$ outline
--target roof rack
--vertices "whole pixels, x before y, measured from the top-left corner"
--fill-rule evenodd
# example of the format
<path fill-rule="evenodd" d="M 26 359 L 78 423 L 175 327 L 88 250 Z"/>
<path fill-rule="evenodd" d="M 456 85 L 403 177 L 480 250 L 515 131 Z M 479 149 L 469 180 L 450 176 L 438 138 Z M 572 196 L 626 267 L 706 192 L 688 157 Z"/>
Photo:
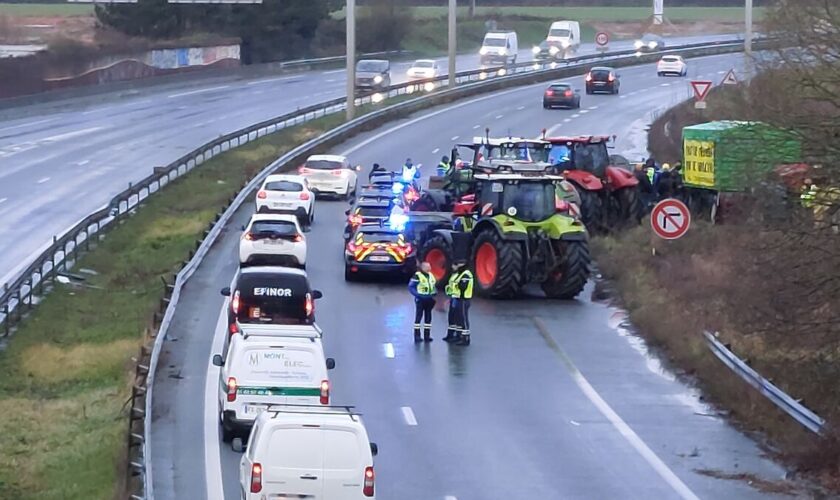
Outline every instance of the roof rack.
<path fill-rule="evenodd" d="M 249 337 L 278 337 L 318 339 L 323 338 L 323 332 L 317 324 L 303 325 L 256 324 L 243 324 L 237 321 L 237 327 L 245 340 Z M 274 330 L 271 333 L 252 330 Z M 249 329 L 253 331 L 248 332 Z"/>
<path fill-rule="evenodd" d="M 312 405 L 290 404 L 278 404 L 276 405 L 269 405 L 265 411 L 274 413 L 275 414 L 282 413 L 308 415 L 334 415 L 338 412 L 323 410 L 345 410 L 346 414 L 352 418 L 356 422 L 358 417 L 363 415 L 355 410 L 355 406 L 341 405 Z"/>

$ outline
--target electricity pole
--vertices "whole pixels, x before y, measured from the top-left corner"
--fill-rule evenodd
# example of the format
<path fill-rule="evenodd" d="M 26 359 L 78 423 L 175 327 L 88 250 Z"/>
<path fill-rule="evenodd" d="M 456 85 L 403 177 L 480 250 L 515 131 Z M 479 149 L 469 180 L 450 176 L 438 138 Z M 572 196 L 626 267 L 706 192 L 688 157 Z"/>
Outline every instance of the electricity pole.
<path fill-rule="evenodd" d="M 347 0 L 346 17 L 346 92 L 347 96 L 346 111 L 346 118 L 348 121 L 354 119 L 355 95 L 355 57 L 356 53 L 355 36 L 355 0 Z"/>
<path fill-rule="evenodd" d="M 454 88 L 456 84 L 456 18 L 457 14 L 456 5 L 456 0 L 449 0 L 448 27 L 448 88 Z"/>
<path fill-rule="evenodd" d="M 745 52 L 747 56 L 752 56 L 752 45 L 753 29 L 752 24 L 753 4 L 753 0 L 745 0 Z"/>

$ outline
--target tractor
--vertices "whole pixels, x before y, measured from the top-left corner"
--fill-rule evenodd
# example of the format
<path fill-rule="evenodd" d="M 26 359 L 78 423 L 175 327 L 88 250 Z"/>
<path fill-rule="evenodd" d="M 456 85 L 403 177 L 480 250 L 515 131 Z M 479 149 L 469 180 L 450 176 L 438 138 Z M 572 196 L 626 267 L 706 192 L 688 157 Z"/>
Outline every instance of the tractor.
<path fill-rule="evenodd" d="M 571 136 L 545 139 L 552 145 L 549 155 L 549 162 L 556 167 L 566 180 L 574 185 L 578 192 L 581 201 L 580 208 L 583 221 L 590 231 L 603 233 L 638 224 L 643 216 L 643 209 L 640 197 L 638 179 L 626 168 L 617 165 L 619 157 L 609 155 L 607 144 L 611 138 L 607 136 Z M 620 163 L 627 164 L 626 160 Z"/>
<path fill-rule="evenodd" d="M 496 298 L 511 298 L 519 296 L 526 283 L 539 283 L 548 298 L 573 299 L 583 290 L 590 273 L 590 259 L 587 232 L 583 224 L 574 214 L 561 210 L 563 201 L 557 197 L 558 184 L 563 182 L 563 177 L 552 173 L 550 164 L 535 157 L 526 160 L 525 155 L 548 151 L 539 141 L 532 143 L 502 141 L 491 146 L 485 142 L 468 146 L 474 151 L 473 163 L 466 167 L 470 175 L 460 175 L 457 185 L 442 193 L 426 193 L 429 203 L 439 211 L 415 210 L 410 211 L 406 231 L 417 247 L 419 259 L 430 263 L 437 279 L 443 284 L 447 280 L 452 263 L 457 260 L 467 261 L 475 274 L 477 292 L 484 296 Z"/>

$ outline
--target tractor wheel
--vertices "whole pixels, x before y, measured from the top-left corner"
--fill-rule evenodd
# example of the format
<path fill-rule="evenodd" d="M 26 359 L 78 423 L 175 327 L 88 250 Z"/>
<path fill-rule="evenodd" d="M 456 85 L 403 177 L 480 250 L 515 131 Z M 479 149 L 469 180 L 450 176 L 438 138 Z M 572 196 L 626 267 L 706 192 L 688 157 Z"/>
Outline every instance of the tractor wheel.
<path fill-rule="evenodd" d="M 643 214 L 643 210 L 637 187 L 629 187 L 620 189 L 612 195 L 615 197 L 617 213 L 612 229 L 620 229 L 640 224 Z"/>
<path fill-rule="evenodd" d="M 496 298 L 512 298 L 517 296 L 525 281 L 524 270 L 524 257 L 522 245 L 517 242 L 503 240 L 495 230 L 487 230 L 481 232 L 476 238 L 473 248 L 472 260 L 475 273 L 477 289 L 480 294 Z"/>
<path fill-rule="evenodd" d="M 581 188 L 577 189 L 581 202 L 580 206 L 581 214 L 581 219 L 589 232 L 595 233 L 599 233 L 603 232 L 603 210 L 601 198 L 597 192 L 589 191 Z"/>
<path fill-rule="evenodd" d="M 562 262 L 558 269 L 546 281 L 541 284 L 541 288 L 549 298 L 564 299 L 573 299 L 582 291 L 590 275 L 590 264 L 591 260 L 587 241 L 561 241 L 556 244 L 562 258 Z"/>
<path fill-rule="evenodd" d="M 453 249 L 449 242 L 441 235 L 434 235 L 424 242 L 420 250 L 419 257 L 421 262 L 423 261 L 428 262 L 431 266 L 431 272 L 440 286 L 444 286 L 448 280 L 451 271 L 453 254 Z"/>

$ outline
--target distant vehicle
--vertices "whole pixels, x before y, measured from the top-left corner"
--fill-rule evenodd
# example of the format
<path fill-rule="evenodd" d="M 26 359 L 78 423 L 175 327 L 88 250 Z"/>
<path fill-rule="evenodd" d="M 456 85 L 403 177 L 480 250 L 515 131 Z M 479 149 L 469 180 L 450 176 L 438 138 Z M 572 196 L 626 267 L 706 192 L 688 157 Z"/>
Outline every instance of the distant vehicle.
<path fill-rule="evenodd" d="M 510 31 L 491 31 L 486 33 L 482 46 L 479 52 L 481 65 L 487 65 L 500 64 L 504 65 L 516 63 L 518 51 L 518 41 L 516 32 Z"/>
<path fill-rule="evenodd" d="M 272 406 L 256 419 L 246 451 L 241 457 L 239 476 L 242 500 L 286 499 L 295 498 L 341 500 L 366 500 L 375 498 L 375 477 L 373 457 L 377 455 L 378 446 L 370 441 L 361 416 L 353 411 L 353 407 L 319 406 Z"/>
<path fill-rule="evenodd" d="M 408 79 L 427 79 L 439 76 L 440 69 L 437 61 L 429 59 L 419 59 L 414 62 L 412 66 L 408 69 L 407 73 Z"/>
<path fill-rule="evenodd" d="M 658 35 L 649 33 L 643 35 L 640 39 L 637 39 L 634 44 L 635 49 L 640 52 L 650 52 L 661 51 L 665 49 L 666 45 L 664 38 Z"/>
<path fill-rule="evenodd" d="M 365 90 L 372 91 L 385 89 L 391 86 L 390 66 L 390 62 L 386 60 L 381 60 L 372 59 L 368 60 L 360 60 L 357 64 L 356 68 L 355 85 L 358 90 Z"/>
<path fill-rule="evenodd" d="M 614 68 L 608 67 L 593 67 L 585 77 L 586 87 L 586 94 L 592 94 L 599 92 L 604 92 L 612 94 L 618 94 L 620 87 L 620 76 L 616 73 Z"/>
<path fill-rule="evenodd" d="M 274 264 L 293 267 L 305 268 L 307 248 L 306 240 L 295 216 L 283 214 L 273 215 L 255 214 L 244 228 L 244 233 L 240 239 L 239 256 L 241 266 L 257 264 Z"/>
<path fill-rule="evenodd" d="M 683 76 L 687 76 L 687 64 L 682 56 L 674 55 L 664 55 L 657 64 L 657 72 L 658 76 L 672 75 Z"/>
<path fill-rule="evenodd" d="M 307 179 L 310 187 L 317 194 L 333 194 L 347 199 L 355 192 L 357 183 L 357 172 L 361 170 L 361 166 L 352 167 L 347 157 L 336 155 L 311 155 L 298 170 L 299 175 Z"/>
<path fill-rule="evenodd" d="M 364 223 L 380 223 L 380 221 L 386 221 L 390 216 L 393 205 L 393 198 L 378 197 L 367 197 L 364 201 L 360 199 L 349 209 L 344 213 L 348 216 L 343 236 L 345 241 L 349 240 L 359 226 Z"/>
<path fill-rule="evenodd" d="M 565 56 L 568 57 L 571 53 L 575 53 L 579 48 L 581 43 L 580 28 L 580 24 L 575 21 L 564 20 L 555 22 L 551 24 L 546 40 L 550 44 L 555 44 L 565 51 Z"/>
<path fill-rule="evenodd" d="M 408 277 L 415 271 L 415 250 L 411 244 L 405 240 L 405 236 L 401 231 L 390 228 L 387 223 L 380 224 L 361 224 L 345 246 L 345 281 L 355 281 L 361 274 L 370 273 L 397 275 Z"/>
<path fill-rule="evenodd" d="M 256 213 L 270 213 L 291 214 L 295 215 L 303 226 L 309 226 L 314 219 L 315 197 L 306 178 L 298 175 L 277 174 L 268 176 L 262 184 L 256 195 Z"/>
<path fill-rule="evenodd" d="M 545 91 L 543 97 L 543 108 L 548 109 L 555 107 L 580 108 L 581 97 L 578 90 L 574 89 L 570 83 L 564 82 L 558 82 L 550 85 Z"/>

